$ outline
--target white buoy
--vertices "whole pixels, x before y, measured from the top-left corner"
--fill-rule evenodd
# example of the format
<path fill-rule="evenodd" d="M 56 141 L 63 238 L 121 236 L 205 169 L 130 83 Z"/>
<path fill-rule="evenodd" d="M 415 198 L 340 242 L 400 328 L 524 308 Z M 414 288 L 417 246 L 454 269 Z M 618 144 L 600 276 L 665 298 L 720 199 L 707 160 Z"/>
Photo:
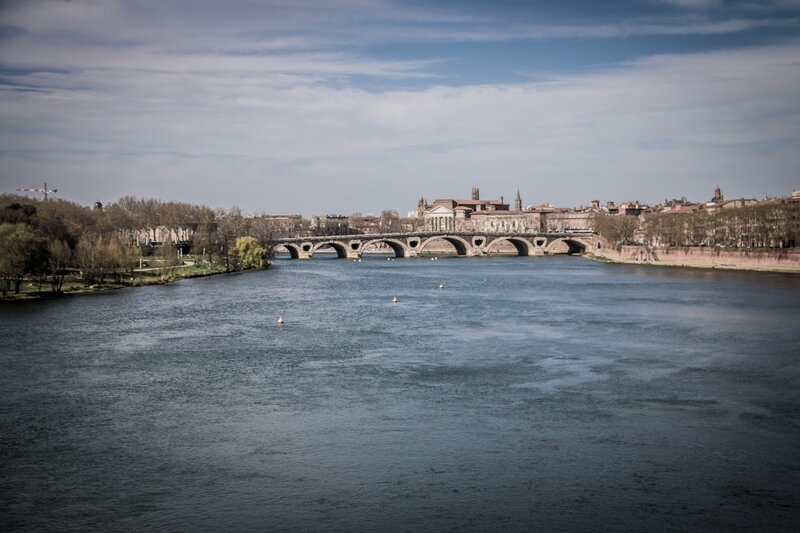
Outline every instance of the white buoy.
<path fill-rule="evenodd" d="M 398 301 L 397 297 L 393 297 L 392 302 L 393 303 L 397 303 Z"/>
<path fill-rule="evenodd" d="M 279 325 L 283 325 L 285 321 L 284 320 L 282 316 L 279 316 L 277 320 L 277 324 Z"/>

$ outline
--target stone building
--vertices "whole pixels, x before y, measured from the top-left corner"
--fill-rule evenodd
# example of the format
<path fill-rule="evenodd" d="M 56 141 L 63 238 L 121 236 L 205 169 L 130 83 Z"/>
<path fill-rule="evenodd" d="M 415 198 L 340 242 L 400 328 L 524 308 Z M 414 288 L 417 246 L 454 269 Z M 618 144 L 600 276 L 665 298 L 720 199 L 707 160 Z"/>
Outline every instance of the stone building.
<path fill-rule="evenodd" d="M 345 235 L 349 233 L 349 221 L 347 216 L 341 215 L 321 215 L 310 217 L 310 230 L 312 234 L 321 235 Z"/>
<path fill-rule="evenodd" d="M 502 197 L 498 200 L 481 200 L 478 188 L 473 188 L 471 200 L 439 199 L 428 205 L 424 198 L 420 198 L 418 206 L 418 217 L 422 219 L 424 230 L 434 232 L 453 232 L 464 231 L 491 234 L 512 233 L 565 232 L 584 233 L 594 231 L 595 210 L 578 211 L 564 208 L 557 208 L 547 205 L 523 208 L 520 192 L 517 191 L 514 203 L 515 210 L 511 210 Z"/>
<path fill-rule="evenodd" d="M 542 224 L 544 220 L 543 213 L 539 211 L 529 210 L 530 211 L 518 210 L 513 211 L 486 211 L 472 214 L 470 218 L 471 225 L 470 226 L 473 231 L 484 233 L 529 233 L 542 231 Z"/>
<path fill-rule="evenodd" d="M 466 231 L 472 231 L 471 216 L 477 213 L 509 212 L 509 205 L 505 203 L 502 197 L 498 200 L 480 200 L 479 188 L 473 188 L 470 200 L 447 199 L 436 199 L 431 206 L 421 197 L 418 207 L 418 215 L 423 218 L 425 231 L 445 232 Z"/>
<path fill-rule="evenodd" d="M 596 213 L 589 211 L 577 211 L 569 209 L 554 209 L 551 211 L 542 214 L 543 218 L 542 230 L 545 232 L 556 233 L 589 233 L 594 231 Z"/>

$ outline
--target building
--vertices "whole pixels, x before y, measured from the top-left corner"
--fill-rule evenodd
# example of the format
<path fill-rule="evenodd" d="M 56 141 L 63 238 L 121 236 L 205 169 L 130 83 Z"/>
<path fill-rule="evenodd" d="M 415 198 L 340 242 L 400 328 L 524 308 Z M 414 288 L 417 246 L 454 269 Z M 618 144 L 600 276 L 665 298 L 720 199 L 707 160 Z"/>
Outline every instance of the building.
<path fill-rule="evenodd" d="M 349 221 L 347 216 L 341 215 L 321 215 L 310 217 L 310 230 L 313 235 L 345 235 L 349 233 Z"/>
<path fill-rule="evenodd" d="M 512 233 L 567 232 L 583 233 L 593 231 L 595 212 L 588 210 L 577 211 L 573 209 L 557 208 L 547 205 L 524 208 L 519 190 L 516 194 L 514 204 L 515 209 L 511 211 L 502 196 L 499 200 L 481 200 L 478 188 L 473 188 L 471 200 L 439 199 L 428 205 L 424 198 L 420 198 L 418 209 L 419 216 L 423 221 L 424 230 L 432 232 L 453 232 L 464 231 L 491 234 Z"/>
<path fill-rule="evenodd" d="M 424 231 L 445 232 L 472 231 L 471 217 L 476 214 L 509 212 L 509 206 L 502 197 L 498 200 L 480 200 L 479 188 L 473 188 L 470 200 L 448 199 L 436 199 L 432 205 L 428 205 L 424 198 L 420 198 L 417 215 L 423 218 Z M 521 207 L 521 198 L 518 203 Z"/>
<path fill-rule="evenodd" d="M 542 231 L 543 212 L 530 210 L 526 211 L 522 210 L 517 210 L 513 211 L 485 211 L 471 214 L 470 219 L 471 223 L 469 227 L 474 231 L 484 233 L 534 233 Z"/>
<path fill-rule="evenodd" d="M 290 214 L 288 215 L 261 215 L 254 218 L 263 222 L 269 231 L 276 236 L 285 237 L 300 235 L 308 224 L 305 224 L 302 216 L 298 214 Z"/>
<path fill-rule="evenodd" d="M 628 202 L 625 202 L 619 206 L 618 210 L 618 214 L 625 216 L 639 216 L 645 211 L 645 207 L 638 201 L 632 201 Z"/>
<path fill-rule="evenodd" d="M 758 203 L 757 199 L 747 199 L 743 198 L 731 200 L 725 200 L 719 185 L 715 189 L 713 198 L 702 207 L 709 212 L 714 212 L 718 210 L 731 209 L 754 205 Z"/>

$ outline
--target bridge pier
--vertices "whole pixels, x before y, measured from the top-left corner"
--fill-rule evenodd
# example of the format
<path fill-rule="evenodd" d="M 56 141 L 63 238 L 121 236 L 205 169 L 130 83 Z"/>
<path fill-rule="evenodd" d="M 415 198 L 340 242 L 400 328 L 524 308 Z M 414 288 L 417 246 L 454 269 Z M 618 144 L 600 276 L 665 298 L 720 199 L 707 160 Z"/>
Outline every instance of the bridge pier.
<path fill-rule="evenodd" d="M 302 242 L 298 248 L 298 259 L 311 259 L 313 255 L 314 248 L 313 243 L 309 242 Z"/>

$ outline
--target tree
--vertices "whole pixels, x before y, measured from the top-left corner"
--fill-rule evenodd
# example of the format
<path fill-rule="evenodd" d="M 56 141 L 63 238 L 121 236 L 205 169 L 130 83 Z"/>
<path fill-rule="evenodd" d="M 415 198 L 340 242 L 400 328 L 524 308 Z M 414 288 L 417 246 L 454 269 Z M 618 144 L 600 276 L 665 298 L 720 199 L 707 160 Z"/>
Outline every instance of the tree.
<path fill-rule="evenodd" d="M 216 228 L 217 246 L 224 258 L 226 266 L 226 273 L 231 271 L 230 263 L 231 247 L 234 245 L 236 238 L 242 236 L 245 223 L 241 211 L 237 206 L 227 211 L 221 209 L 217 211 L 217 224 Z"/>
<path fill-rule="evenodd" d="M 73 256 L 73 252 L 65 241 L 56 240 L 49 243 L 50 258 L 49 267 L 49 272 L 51 279 L 52 288 L 53 292 L 61 292 L 68 267 L 72 262 Z"/>
<path fill-rule="evenodd" d="M 257 240 L 253 237 L 249 236 L 239 237 L 235 240 L 233 253 L 238 263 L 243 269 L 258 268 L 264 268 L 267 264 L 266 257 L 267 251 L 264 247 L 260 246 Z"/>
<path fill-rule="evenodd" d="M 0 212 L 0 222 L 5 222 L 15 224 L 19 223 L 30 224 L 32 223 L 32 219 L 36 214 L 37 210 L 36 206 L 29 204 L 24 204 L 14 201 L 6 207 Z"/>
<path fill-rule="evenodd" d="M 639 220 L 637 216 L 617 215 L 598 215 L 595 222 L 597 232 L 606 239 L 611 242 L 618 244 L 628 244 L 635 241 L 639 224 Z"/>
<path fill-rule="evenodd" d="M 382 231 L 387 232 L 395 232 L 400 231 L 400 217 L 396 210 L 383 210 L 380 215 L 380 223 Z"/>
<path fill-rule="evenodd" d="M 168 281 L 172 279 L 175 267 L 179 266 L 182 262 L 179 256 L 178 249 L 171 243 L 165 243 L 160 246 L 158 255 L 161 260 L 162 270 L 159 278 L 163 281 Z"/>
<path fill-rule="evenodd" d="M 255 238 L 258 244 L 265 249 L 265 257 L 268 259 L 273 257 L 276 240 L 277 236 L 277 232 L 272 222 L 260 217 L 250 221 L 249 234 Z"/>
<path fill-rule="evenodd" d="M 37 236 L 27 224 L 15 224 L 1 223 L 0 228 L 0 276 L 4 281 L 2 290 L 4 297 L 13 284 L 15 294 L 20 293 L 20 287 L 26 274 L 38 274 L 45 270 L 49 254 L 45 240 Z"/>

